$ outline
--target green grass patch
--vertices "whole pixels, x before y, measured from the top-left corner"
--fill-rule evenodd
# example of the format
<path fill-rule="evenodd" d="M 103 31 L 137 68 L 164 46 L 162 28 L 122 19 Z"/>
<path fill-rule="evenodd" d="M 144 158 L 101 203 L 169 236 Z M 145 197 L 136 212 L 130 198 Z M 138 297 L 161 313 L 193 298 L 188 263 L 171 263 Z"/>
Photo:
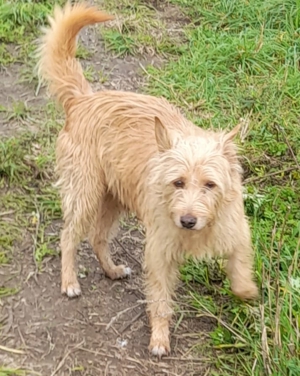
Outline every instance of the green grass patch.
<path fill-rule="evenodd" d="M 150 78 L 148 92 L 155 95 L 164 96 L 184 110 L 189 118 L 201 127 L 230 128 L 241 121 L 244 127 L 241 136 L 242 160 L 246 175 L 245 206 L 250 219 L 256 256 L 256 276 L 263 293 L 260 304 L 249 305 L 237 301 L 231 294 L 228 281 L 224 280 L 222 263 L 188 263 L 182 270 L 182 278 L 189 284 L 202 283 L 206 293 L 200 294 L 196 289 L 191 295 L 191 303 L 201 314 L 205 313 L 214 319 L 217 325 L 211 336 L 207 352 L 212 351 L 213 366 L 210 375 L 260 375 L 295 376 L 300 374 L 300 346 L 299 342 L 300 306 L 300 288 L 299 253 L 300 219 L 299 205 L 300 189 L 300 136 L 299 117 L 300 113 L 299 30 L 300 2 L 290 1 L 282 2 L 275 0 L 235 1 L 173 0 L 195 23 L 186 30 L 187 43 L 183 46 L 184 52 L 161 69 L 148 67 Z"/>
<path fill-rule="evenodd" d="M 44 1 L 22 0 L 24 1 L 12 0 L 0 0 L 0 42 L 9 43 L 18 43 L 25 38 L 38 36 L 39 31 L 39 27 L 45 23 L 47 16 L 51 11 L 56 3 L 63 3 L 60 1 L 50 0 Z"/>
<path fill-rule="evenodd" d="M 0 299 L 6 297 L 14 295 L 19 291 L 17 289 L 13 288 L 1 287 L 0 285 Z"/>
<path fill-rule="evenodd" d="M 1 212 L 0 231 L 0 239 L 2 248 L 5 252 L 0 254 L 0 263 L 6 263 L 10 256 L 12 249 L 22 237 L 27 236 L 32 239 L 32 245 L 36 261 L 40 263 L 44 257 L 55 254 L 51 244 L 57 240 L 55 236 L 48 233 L 47 229 L 52 220 L 61 218 L 60 202 L 57 190 L 52 186 L 53 176 L 55 138 L 61 125 L 57 123 L 58 114 L 53 104 L 49 103 L 44 114 L 45 120 L 37 133 L 27 132 L 19 133 L 18 136 L 5 139 L 0 142 L 0 188 L 1 192 L 0 201 Z"/>
<path fill-rule="evenodd" d="M 9 260 L 9 259 L 6 252 L 5 251 L 1 251 L 0 254 L 0 265 L 7 264 Z M 4 239 L 2 238 L 0 238 L 0 242 L 2 243 Z"/>
<path fill-rule="evenodd" d="M 57 190 L 52 186 L 54 159 L 54 142 L 61 127 L 57 120 L 59 116 L 54 105 L 50 104 L 43 109 L 37 108 L 33 109 L 28 103 L 20 100 L 11 103 L 8 107 L 1 106 L 0 111 L 4 114 L 3 118 L 7 122 L 23 125 L 40 123 L 38 132 L 21 131 L 11 138 L 1 138 L 0 145 L 0 265 L 6 265 L 12 261 L 14 247 L 20 246 L 24 240 L 28 244 L 38 266 L 42 263 L 43 259 L 56 253 L 57 236 L 49 230 L 49 226 L 55 218 L 61 218 L 60 204 Z M 22 64 L 20 68 L 20 76 L 22 81 L 31 82 L 36 79 L 33 69 L 35 62 L 33 57 L 36 46 L 33 42 L 40 34 L 40 28 L 45 22 L 48 14 L 52 13 L 53 6 L 57 1 L 0 1 L 0 67 L 6 67 L 15 62 Z M 15 294 L 18 290 L 8 287 L 4 284 L 0 288 L 0 299 Z M 0 368 L 0 374 L 25 374 L 21 371 L 6 370 Z M 79 53 L 83 58 L 88 56 L 84 48 L 80 48 Z"/>
<path fill-rule="evenodd" d="M 31 371 L 28 371 L 20 369 L 5 368 L 0 366 L 0 376 L 25 376 L 29 374 L 32 374 Z M 38 375 L 38 373 L 33 373 L 36 374 Z"/>
<path fill-rule="evenodd" d="M 36 47 L 35 41 L 40 35 L 40 28 L 47 23 L 47 16 L 52 13 L 55 4 L 62 4 L 66 1 L 58 0 L 45 0 L 41 1 L 27 0 L 0 0 L 0 68 L 15 62 L 26 64 L 26 68 L 23 68 L 22 77 L 30 82 L 36 77 L 32 70 L 34 62 L 31 56 Z"/>
<path fill-rule="evenodd" d="M 157 12 L 151 4 L 141 0 L 114 0 L 110 1 L 104 0 L 104 9 L 109 12 L 116 15 L 116 20 L 112 23 L 112 27 L 101 28 L 101 34 L 104 38 L 107 48 L 115 52 L 119 55 L 138 54 L 154 54 L 154 53 L 167 55 L 180 54 L 181 50 L 181 40 L 184 35 L 179 32 L 171 32 L 167 26 L 167 14 Z"/>

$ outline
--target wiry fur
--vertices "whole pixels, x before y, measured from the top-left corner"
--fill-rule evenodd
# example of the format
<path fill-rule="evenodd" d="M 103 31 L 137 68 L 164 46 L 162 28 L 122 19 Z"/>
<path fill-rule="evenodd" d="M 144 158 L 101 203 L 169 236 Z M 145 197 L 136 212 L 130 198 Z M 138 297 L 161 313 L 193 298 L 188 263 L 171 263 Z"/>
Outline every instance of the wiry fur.
<path fill-rule="evenodd" d="M 62 292 L 71 297 L 81 294 L 75 267 L 76 246 L 84 237 L 88 237 L 104 271 L 112 279 L 125 277 L 131 270 L 123 265 L 116 266 L 110 258 L 108 243 L 120 213 L 125 210 L 135 212 L 146 227 L 145 267 L 146 273 L 146 292 L 152 330 L 150 348 L 153 353 L 159 356 L 169 353 L 169 323 L 172 312 L 172 303 L 179 265 L 186 253 L 197 257 L 221 255 L 228 258 L 228 273 L 233 292 L 242 298 L 254 298 L 257 294 L 257 288 L 252 279 L 253 257 L 248 224 L 244 214 L 241 180 L 241 170 L 233 140 L 238 128 L 228 133 L 205 131 L 192 124 L 173 106 L 164 99 L 124 92 L 109 91 L 93 93 L 82 73 L 81 65 L 75 60 L 76 35 L 83 26 L 112 19 L 107 15 L 81 3 L 72 7 L 68 4 L 64 10 L 56 9 L 54 18 L 50 20 L 51 27 L 45 31 L 40 50 L 39 70 L 41 77 L 48 81 L 50 91 L 63 105 L 66 115 L 66 122 L 57 139 L 57 170 L 65 223 L 61 238 L 62 264 Z M 193 230 L 184 229 L 181 220 L 188 215 L 196 220 Z"/>

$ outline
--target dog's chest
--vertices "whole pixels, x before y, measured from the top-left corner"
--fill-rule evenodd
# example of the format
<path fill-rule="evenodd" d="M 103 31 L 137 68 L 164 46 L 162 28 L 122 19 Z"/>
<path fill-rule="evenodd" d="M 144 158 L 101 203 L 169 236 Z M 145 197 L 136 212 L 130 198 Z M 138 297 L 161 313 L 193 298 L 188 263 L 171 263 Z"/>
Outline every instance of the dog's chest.
<path fill-rule="evenodd" d="M 204 231 L 201 233 L 189 234 L 190 231 L 187 231 L 185 235 L 182 239 L 182 246 L 186 255 L 201 259 L 202 258 L 209 258 L 221 256 L 225 256 L 228 252 L 228 247 L 226 243 L 221 240 L 221 235 L 217 236 L 213 231 Z"/>

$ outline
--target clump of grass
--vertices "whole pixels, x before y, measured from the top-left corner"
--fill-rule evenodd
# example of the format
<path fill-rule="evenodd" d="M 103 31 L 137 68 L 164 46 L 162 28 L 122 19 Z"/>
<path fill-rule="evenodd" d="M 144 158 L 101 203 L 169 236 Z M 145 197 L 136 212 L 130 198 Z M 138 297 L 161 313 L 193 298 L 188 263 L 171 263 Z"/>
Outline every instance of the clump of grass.
<path fill-rule="evenodd" d="M 101 30 L 106 46 L 111 50 L 115 52 L 119 55 L 124 55 L 140 53 L 143 54 L 148 53 L 152 54 L 156 53 L 161 54 L 179 54 L 181 50 L 180 41 L 183 35 L 180 32 L 176 33 L 171 33 L 167 26 L 166 22 L 153 7 L 141 0 L 126 0 L 116 1 L 104 1 L 104 6 L 106 10 L 117 14 L 117 18 L 112 24 L 113 26 L 108 28 L 106 27 Z"/>
<path fill-rule="evenodd" d="M 9 260 L 9 259 L 6 252 L 5 251 L 1 251 L 0 254 L 0 265 L 7 264 Z M 4 243 L 5 241 L 6 240 L 1 237 L 0 240 L 1 244 L 2 242 Z"/>
<path fill-rule="evenodd" d="M 76 54 L 76 58 L 81 59 L 89 59 L 92 55 L 91 51 L 88 50 L 85 46 L 80 43 L 79 43 L 77 47 Z"/>
<path fill-rule="evenodd" d="M 17 101 L 12 103 L 12 106 L 8 111 L 6 120 L 22 120 L 26 119 L 30 112 L 30 110 L 24 102 L 20 101 Z"/>
<path fill-rule="evenodd" d="M 183 54 L 160 69 L 148 67 L 150 78 L 148 92 L 158 96 L 162 95 L 185 110 L 188 116 L 200 127 L 229 128 L 242 120 L 244 127 L 241 138 L 242 158 L 246 176 L 245 205 L 252 229 L 254 247 L 256 252 L 256 277 L 262 291 L 261 301 L 252 305 L 244 304 L 233 299 L 227 280 L 220 277 L 224 274 L 222 263 L 205 264 L 190 262 L 182 269 L 182 278 L 189 284 L 201 283 L 205 288 L 202 295 L 195 291 L 191 294 L 191 304 L 215 320 L 217 328 L 211 333 L 210 346 L 213 350 L 211 375 L 300 375 L 299 315 L 300 309 L 300 282 L 299 255 L 300 217 L 298 199 L 300 195 L 300 139 L 299 116 L 300 100 L 299 43 L 299 8 L 295 1 L 259 0 L 248 2 L 244 1 L 172 0 L 188 14 L 194 24 L 186 30 L 187 43 Z M 212 277 L 212 265 L 217 266 L 217 281 Z"/>
<path fill-rule="evenodd" d="M 84 71 L 84 75 L 87 80 L 87 81 L 92 82 L 94 82 L 96 78 L 96 71 L 94 67 L 92 66 L 88 66 Z"/>
<path fill-rule="evenodd" d="M 0 67 L 6 66 L 7 65 L 11 63 L 15 60 L 13 56 L 9 51 L 6 45 L 2 44 L 0 46 Z"/>
<path fill-rule="evenodd" d="M 13 288 L 1 287 L 0 285 L 0 299 L 6 297 L 14 295 L 19 291 L 17 289 Z"/>
<path fill-rule="evenodd" d="M 21 159 L 25 160 L 26 151 L 28 151 L 28 145 L 27 141 L 25 136 L 24 138 L 24 145 L 19 139 L 15 138 L 8 139 L 0 142 L 0 176 L 2 179 L 6 177 L 11 181 L 19 177 L 30 170 L 29 166 L 25 163 L 19 163 Z"/>
<path fill-rule="evenodd" d="M 20 369 L 16 369 L 1 367 L 0 365 L 0 376 L 24 376 L 29 373 L 28 372 L 24 370 Z"/>

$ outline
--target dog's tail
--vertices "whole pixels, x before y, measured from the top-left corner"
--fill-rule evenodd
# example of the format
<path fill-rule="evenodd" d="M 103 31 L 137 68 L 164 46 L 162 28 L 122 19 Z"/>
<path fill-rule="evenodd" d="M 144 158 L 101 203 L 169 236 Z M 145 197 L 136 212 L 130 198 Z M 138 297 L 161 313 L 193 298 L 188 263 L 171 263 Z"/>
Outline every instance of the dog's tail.
<path fill-rule="evenodd" d="M 56 96 L 66 109 L 73 98 L 92 92 L 91 88 L 83 74 L 81 66 L 75 58 L 77 33 L 85 26 L 114 19 L 113 17 L 97 10 L 95 7 L 90 7 L 86 4 L 82 3 L 77 4 L 72 7 L 69 2 L 63 9 L 56 7 L 54 13 L 54 17 L 49 17 L 50 27 L 44 30 L 44 35 L 41 40 L 41 44 L 38 53 L 39 61 L 37 66 L 40 78 L 47 82 L 52 95 Z"/>

